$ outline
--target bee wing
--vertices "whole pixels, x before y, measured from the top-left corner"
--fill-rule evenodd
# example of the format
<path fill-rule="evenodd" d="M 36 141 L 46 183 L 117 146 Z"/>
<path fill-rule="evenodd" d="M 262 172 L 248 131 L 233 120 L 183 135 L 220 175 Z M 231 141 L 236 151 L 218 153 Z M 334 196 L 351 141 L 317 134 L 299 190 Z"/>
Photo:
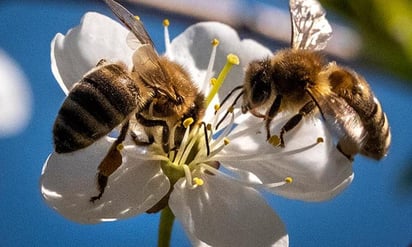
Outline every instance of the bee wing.
<path fill-rule="evenodd" d="M 151 88 L 155 89 L 160 93 L 168 97 L 173 100 L 177 98 L 174 87 L 171 87 L 171 83 L 165 83 L 170 81 L 168 74 L 165 70 L 164 66 L 160 62 L 158 55 L 152 46 L 146 44 L 141 46 L 134 52 L 133 57 L 133 65 L 134 63 L 133 71 L 136 72 L 145 84 L 147 86 Z"/>
<path fill-rule="evenodd" d="M 330 94 L 314 98 L 317 105 L 320 110 L 321 114 L 327 125 L 329 130 L 340 140 L 344 140 L 349 143 L 356 145 L 362 144 L 367 134 L 359 115 L 344 99 L 332 93 Z"/>
<path fill-rule="evenodd" d="M 135 36 L 139 41 L 142 44 L 148 44 L 154 48 L 154 44 L 149 35 L 144 27 L 143 23 L 136 17 L 120 4 L 112 0 L 104 0 L 107 5 L 109 6 L 112 11 L 121 21 Z"/>
<path fill-rule="evenodd" d="M 317 0 L 290 0 L 290 10 L 292 26 L 292 49 L 321 50 L 325 48 L 329 39 L 330 39 L 332 33 L 332 29 L 325 16 L 325 11 Z"/>

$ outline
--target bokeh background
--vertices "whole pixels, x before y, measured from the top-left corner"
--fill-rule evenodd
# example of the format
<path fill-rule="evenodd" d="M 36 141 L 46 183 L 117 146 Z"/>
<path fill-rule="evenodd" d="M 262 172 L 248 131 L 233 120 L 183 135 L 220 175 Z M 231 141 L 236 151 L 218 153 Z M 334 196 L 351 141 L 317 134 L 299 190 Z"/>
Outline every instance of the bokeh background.
<path fill-rule="evenodd" d="M 359 55 L 348 60 L 338 56 L 330 57 L 346 65 L 353 67 L 368 80 L 387 113 L 392 129 L 392 145 L 388 157 L 378 163 L 362 157 L 357 157 L 354 164 L 355 178 L 351 186 L 339 196 L 328 202 L 310 203 L 290 200 L 269 194 L 264 194 L 270 204 L 285 222 L 289 233 L 291 246 L 410 246 L 412 242 L 412 132 L 411 128 L 412 120 L 411 56 L 407 55 L 412 46 L 410 41 L 411 23 L 410 1 L 391 1 L 390 5 L 396 4 L 396 8 L 385 6 L 386 1 L 337 1 L 325 1 L 328 5 L 328 18 L 331 22 L 345 25 L 358 34 L 362 41 Z M 77 25 L 85 12 L 95 11 L 112 16 L 107 7 L 100 1 L 50 1 L 22 0 L 9 1 L 1 0 L 0 5 L 0 50 L 20 68 L 27 84 L 9 93 L 3 93 L 14 80 L 0 73 L 0 118 L 0 124 L 8 119 L 4 109 L 12 102 L 26 102 L 30 107 L 20 122 L 27 120 L 27 124 L 21 124 L 20 131 L 0 134 L 0 246 L 156 246 L 158 215 L 142 215 L 130 219 L 94 225 L 81 225 L 67 220 L 46 205 L 42 200 L 39 188 L 39 179 L 44 161 L 52 150 L 51 130 L 54 119 L 64 97 L 50 70 L 50 42 L 57 32 L 66 33 L 68 29 Z M 289 45 L 258 33 L 253 27 L 254 6 L 275 6 L 287 9 L 287 0 L 259 1 L 216 1 L 208 0 L 210 9 L 204 9 L 202 19 L 217 19 L 222 18 L 238 28 L 242 37 L 255 38 L 274 50 Z M 142 18 L 159 51 L 164 51 L 162 23 L 163 18 L 169 18 L 171 22 L 170 33 L 174 37 L 199 19 L 181 12 L 163 11 L 152 6 L 124 3 L 127 7 Z M 171 246 L 191 246 L 181 227 L 176 221 Z M 219 12 L 220 7 L 229 2 L 237 6 L 235 12 L 241 13 L 249 22 L 241 21 L 242 15 L 231 16 L 230 9 Z M 357 6 L 354 2 L 370 3 Z M 272 29 L 268 22 L 265 29 Z M 289 22 L 279 22 L 279 26 Z M 386 21 L 393 25 L 385 25 Z"/>

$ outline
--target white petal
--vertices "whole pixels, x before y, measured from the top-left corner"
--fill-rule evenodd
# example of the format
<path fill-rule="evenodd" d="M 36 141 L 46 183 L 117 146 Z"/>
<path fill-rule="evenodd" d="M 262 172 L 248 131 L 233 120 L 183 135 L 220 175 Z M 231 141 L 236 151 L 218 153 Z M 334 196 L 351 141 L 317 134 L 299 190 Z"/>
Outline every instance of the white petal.
<path fill-rule="evenodd" d="M 26 127 L 30 120 L 32 107 L 32 93 L 26 78 L 23 72 L 15 62 L 4 52 L 0 48 L 0 124 L 0 137 L 8 137 L 19 133 Z"/>
<path fill-rule="evenodd" d="M 83 17 L 79 26 L 71 29 L 65 36 L 59 33 L 53 39 L 51 45 L 51 66 L 53 74 L 63 90 L 67 94 L 74 83 L 81 79 L 84 74 L 92 68 L 102 59 L 114 62 L 122 61 L 127 64 L 131 65 L 131 55 L 133 51 L 126 45 L 126 38 L 129 31 L 117 22 L 103 15 L 92 12 L 88 12 Z"/>
<path fill-rule="evenodd" d="M 68 219 L 82 223 L 97 223 L 103 221 L 107 221 L 130 217 L 143 212 L 149 209 L 163 197 L 168 191 L 170 187 L 170 183 L 161 170 L 158 162 L 146 161 L 142 161 L 135 158 L 129 154 L 123 156 L 123 163 L 109 178 L 108 185 L 101 199 L 91 203 L 90 198 L 98 194 L 95 181 L 98 166 L 112 143 L 104 138 L 89 147 L 82 150 L 67 154 L 60 154 L 54 153 L 50 156 L 44 165 L 41 179 L 41 190 L 44 198 L 48 204 Z"/>
<path fill-rule="evenodd" d="M 327 129 L 322 121 L 317 118 L 304 119 L 296 128 L 285 134 L 285 148 L 274 147 L 266 142 L 266 130 L 260 125 L 256 125 L 256 118 L 250 118 L 245 125 L 251 126 L 255 125 L 255 128 L 250 128 L 250 132 L 232 140 L 222 154 L 223 159 L 233 159 L 222 163 L 223 165 L 236 172 L 244 179 L 256 182 L 256 177 L 260 183 L 268 184 L 282 181 L 287 177 L 293 177 L 293 183 L 284 185 L 280 187 L 270 188 L 270 190 L 285 197 L 310 201 L 318 201 L 330 199 L 339 193 L 349 185 L 353 178 L 352 163 L 337 150 Z M 275 119 L 272 123 L 271 134 L 279 134 L 281 128 L 290 117 L 290 115 L 281 117 Z M 246 155 L 253 156 L 252 160 L 242 161 L 242 155 Z M 323 138 L 324 142 L 314 145 L 319 137 Z"/>
<path fill-rule="evenodd" d="M 177 219 L 181 221 L 190 239 L 196 243 L 203 243 L 212 246 L 288 246 L 288 236 L 281 220 L 266 203 L 257 191 L 252 188 L 243 186 L 238 183 L 218 175 L 205 175 L 201 176 L 204 180 L 204 184 L 194 189 L 186 185 L 186 180 L 182 179 L 178 181 L 175 185 L 169 201 L 170 206 Z"/>
<path fill-rule="evenodd" d="M 226 63 L 226 58 L 229 53 L 234 53 L 240 58 L 240 64 L 233 67 L 221 89 L 218 94 L 225 96 L 234 87 L 243 83 L 243 72 L 244 68 L 250 61 L 268 56 L 272 54 L 270 50 L 256 42 L 252 40 L 241 40 L 235 30 L 229 26 L 222 23 L 214 22 L 201 22 L 189 27 L 172 41 L 170 52 L 168 56 L 189 70 L 196 84 L 203 83 L 205 73 L 207 69 L 212 48 L 211 41 L 215 38 L 219 40 L 219 44 L 217 48 L 216 59 L 213 70 L 215 78 Z"/>

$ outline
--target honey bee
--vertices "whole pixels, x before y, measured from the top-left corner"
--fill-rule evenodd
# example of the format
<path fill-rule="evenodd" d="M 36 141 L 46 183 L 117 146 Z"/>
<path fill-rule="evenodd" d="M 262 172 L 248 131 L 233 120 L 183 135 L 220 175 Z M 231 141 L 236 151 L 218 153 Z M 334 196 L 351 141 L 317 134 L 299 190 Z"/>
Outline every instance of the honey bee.
<path fill-rule="evenodd" d="M 113 0 L 104 0 L 118 18 L 128 27 L 140 45 L 132 56 L 133 66 L 130 72 L 123 63 L 109 63 L 104 60 L 100 61 L 97 66 L 84 75 L 82 79 L 74 85 L 61 107 L 56 118 L 53 129 L 54 146 L 57 153 L 68 153 L 87 147 L 109 133 L 118 126 L 122 125 L 120 133 L 99 166 L 97 176 L 99 195 L 92 197 L 91 202 L 100 199 L 104 192 L 109 177 L 122 163 L 122 157 L 118 148 L 129 133 L 138 145 L 148 145 L 155 142 L 161 143 L 165 152 L 169 151 L 171 145 L 179 144 L 182 138 L 183 128 L 180 123 L 187 118 L 193 118 L 196 124 L 202 117 L 204 113 L 204 97 L 192 81 L 189 75 L 180 65 L 169 60 L 165 57 L 159 56 L 155 50 L 153 42 L 144 27 L 142 22 L 136 18 L 125 8 Z M 130 124 L 136 122 L 143 126 L 148 137 L 148 141 L 136 140 L 137 136 L 129 128 Z"/>
<path fill-rule="evenodd" d="M 243 113 L 249 112 L 258 117 L 264 118 L 267 135 L 267 139 L 271 140 L 270 125 L 273 118 L 281 111 L 297 113 L 281 128 L 279 138 L 280 146 L 285 147 L 285 134 L 297 126 L 303 118 L 319 110 L 328 128 L 337 138 L 337 149 L 351 160 L 358 153 L 377 160 L 383 158 L 387 153 L 391 139 L 390 129 L 387 118 L 378 100 L 375 96 L 366 80 L 351 69 L 338 65 L 334 62 L 327 62 L 319 52 L 324 49 L 333 31 L 325 16 L 325 12 L 320 4 L 315 0 L 290 0 L 290 10 L 292 25 L 292 37 L 291 48 L 278 51 L 272 56 L 264 59 L 251 62 L 246 69 L 243 87 L 243 102 L 241 108 Z"/>

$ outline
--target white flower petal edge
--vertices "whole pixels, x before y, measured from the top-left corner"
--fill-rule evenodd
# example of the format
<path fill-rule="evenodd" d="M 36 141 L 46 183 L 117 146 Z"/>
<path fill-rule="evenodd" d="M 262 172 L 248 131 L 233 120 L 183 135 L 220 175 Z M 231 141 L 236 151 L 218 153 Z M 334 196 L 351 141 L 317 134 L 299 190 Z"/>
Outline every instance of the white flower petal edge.
<path fill-rule="evenodd" d="M 103 197 L 94 202 L 90 202 L 90 198 L 98 194 L 96 180 L 97 167 L 106 154 L 112 142 L 105 137 L 89 147 L 69 154 L 62 154 L 54 153 L 49 156 L 43 168 L 40 184 L 42 193 L 44 198 L 49 205 L 68 219 L 81 223 L 96 223 L 130 217 L 146 211 L 156 204 L 168 191 L 170 187 L 169 181 L 160 168 L 159 162 L 155 161 L 142 161 L 135 158 L 139 155 L 144 155 L 144 149 L 123 150 L 125 153 L 133 151 L 133 155 L 127 154 L 123 156 L 123 165 L 109 177 L 109 181 Z"/>
<path fill-rule="evenodd" d="M 59 33 L 55 36 L 51 43 L 51 66 L 53 74 L 63 91 L 67 94 L 73 85 L 82 78 L 85 73 L 95 66 L 101 59 L 105 59 L 109 61 L 116 62 L 121 61 L 129 65 L 131 64 L 131 58 L 133 51 L 125 44 L 126 36 L 130 32 L 119 23 L 106 16 L 93 12 L 87 12 L 82 19 L 80 25 L 68 31 L 66 35 Z"/>
<path fill-rule="evenodd" d="M 330 199 L 338 194 L 350 184 L 353 178 L 352 163 L 336 149 L 328 130 L 317 115 L 303 120 L 296 128 L 285 134 L 286 148 L 272 146 L 265 141 L 266 130 L 260 124 L 255 124 L 255 128 L 248 129 L 252 133 L 259 133 L 255 135 L 247 134 L 235 138 L 237 130 L 232 134 L 233 140 L 221 153 L 225 166 L 241 175 L 245 179 L 254 183 L 263 184 L 263 188 L 284 196 L 290 198 L 308 201 L 320 201 Z M 282 126 L 290 119 L 291 115 L 287 114 L 276 118 L 272 121 L 271 134 L 279 134 Z M 291 177 L 294 182 L 278 187 L 271 187 L 272 182 L 281 181 L 287 177 Z M 248 126 L 252 126 L 256 120 L 249 119 Z M 242 161 L 242 155 L 253 156 Z M 317 142 L 318 138 L 322 138 L 322 142 Z"/>
<path fill-rule="evenodd" d="M 169 206 L 179 221 L 183 224 L 184 228 L 191 239 L 198 239 L 201 243 L 212 246 L 288 246 L 288 236 L 282 222 L 279 218 L 256 190 L 219 175 L 210 175 L 203 173 L 200 177 L 205 181 L 204 185 L 193 188 L 187 185 L 186 180 L 180 179 L 175 185 L 169 201 Z"/>

